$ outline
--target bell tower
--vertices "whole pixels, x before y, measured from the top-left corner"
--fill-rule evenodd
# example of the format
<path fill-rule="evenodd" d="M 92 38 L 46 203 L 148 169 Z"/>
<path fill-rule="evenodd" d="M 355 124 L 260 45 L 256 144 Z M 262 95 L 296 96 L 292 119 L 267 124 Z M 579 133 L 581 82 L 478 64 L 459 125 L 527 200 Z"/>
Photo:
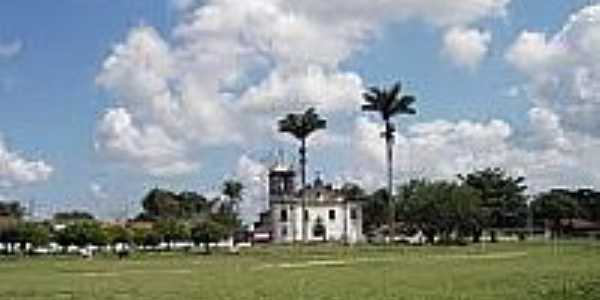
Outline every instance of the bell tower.
<path fill-rule="evenodd" d="M 295 193 L 295 172 L 290 168 L 282 164 L 278 163 L 270 169 L 269 174 L 269 198 L 270 202 L 280 202 L 287 198 L 291 196 Z"/>

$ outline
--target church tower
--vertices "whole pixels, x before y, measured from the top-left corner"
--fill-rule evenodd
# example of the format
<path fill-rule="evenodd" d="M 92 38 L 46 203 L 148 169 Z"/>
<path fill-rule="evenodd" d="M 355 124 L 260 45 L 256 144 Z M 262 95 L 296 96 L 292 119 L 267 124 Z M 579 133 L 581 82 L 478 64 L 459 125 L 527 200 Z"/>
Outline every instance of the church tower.
<path fill-rule="evenodd" d="M 291 168 L 287 167 L 280 163 L 278 163 L 270 169 L 269 174 L 269 201 L 271 205 L 275 202 L 282 202 L 289 199 L 294 195 L 295 191 L 295 172 Z"/>

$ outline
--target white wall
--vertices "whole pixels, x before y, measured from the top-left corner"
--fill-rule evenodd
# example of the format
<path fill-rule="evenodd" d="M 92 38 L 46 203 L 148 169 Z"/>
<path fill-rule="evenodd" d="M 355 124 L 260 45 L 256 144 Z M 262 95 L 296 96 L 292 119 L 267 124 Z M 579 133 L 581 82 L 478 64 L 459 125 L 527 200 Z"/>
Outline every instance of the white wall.
<path fill-rule="evenodd" d="M 346 240 L 345 233 L 348 233 L 347 242 L 354 243 L 363 241 L 362 228 L 362 210 L 359 204 L 355 203 L 342 203 L 325 205 L 321 203 L 317 205 L 313 205 L 307 204 L 306 208 L 309 212 L 309 219 L 306 226 L 308 241 L 322 241 L 323 237 L 315 237 L 312 230 L 317 223 L 317 218 L 321 217 L 322 223 L 326 229 L 326 240 L 331 241 L 342 241 Z M 271 214 L 273 222 L 273 238 L 275 242 L 285 242 L 302 241 L 302 224 L 301 220 L 302 216 L 300 203 L 296 205 L 284 204 L 273 204 Z M 288 217 L 287 222 L 282 222 L 280 217 L 282 208 L 288 211 Z M 330 221 L 329 216 L 329 210 L 335 211 L 335 219 Z M 351 220 L 351 210 L 356 209 L 356 220 Z M 287 234 L 283 235 L 286 230 Z"/>

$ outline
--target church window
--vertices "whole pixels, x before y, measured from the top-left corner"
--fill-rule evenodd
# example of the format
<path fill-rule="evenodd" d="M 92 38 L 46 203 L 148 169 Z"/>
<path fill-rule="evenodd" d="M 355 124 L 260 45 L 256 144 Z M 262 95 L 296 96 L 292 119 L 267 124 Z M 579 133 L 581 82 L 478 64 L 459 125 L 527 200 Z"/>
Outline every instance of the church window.
<path fill-rule="evenodd" d="M 288 213 L 287 209 L 282 209 L 280 212 L 280 221 L 283 222 L 287 222 L 288 220 Z"/>

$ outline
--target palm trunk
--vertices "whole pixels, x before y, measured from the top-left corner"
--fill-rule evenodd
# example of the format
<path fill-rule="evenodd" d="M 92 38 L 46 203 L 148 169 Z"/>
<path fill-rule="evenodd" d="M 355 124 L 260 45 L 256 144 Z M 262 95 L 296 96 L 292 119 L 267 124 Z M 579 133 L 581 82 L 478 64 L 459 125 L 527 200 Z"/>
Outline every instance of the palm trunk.
<path fill-rule="evenodd" d="M 388 215 L 388 227 L 390 238 L 394 235 L 395 211 L 395 204 L 393 198 L 393 130 L 391 124 L 388 119 L 386 122 L 386 129 L 385 133 L 386 145 L 388 182 L 387 181 L 388 199 L 388 207 L 390 211 Z"/>
<path fill-rule="evenodd" d="M 301 143 L 300 153 L 301 175 L 301 211 L 300 215 L 301 217 L 302 242 L 305 243 L 307 242 L 307 236 L 306 225 L 307 221 L 305 218 L 306 201 L 305 198 L 306 176 L 306 140 L 302 138 Z"/>

